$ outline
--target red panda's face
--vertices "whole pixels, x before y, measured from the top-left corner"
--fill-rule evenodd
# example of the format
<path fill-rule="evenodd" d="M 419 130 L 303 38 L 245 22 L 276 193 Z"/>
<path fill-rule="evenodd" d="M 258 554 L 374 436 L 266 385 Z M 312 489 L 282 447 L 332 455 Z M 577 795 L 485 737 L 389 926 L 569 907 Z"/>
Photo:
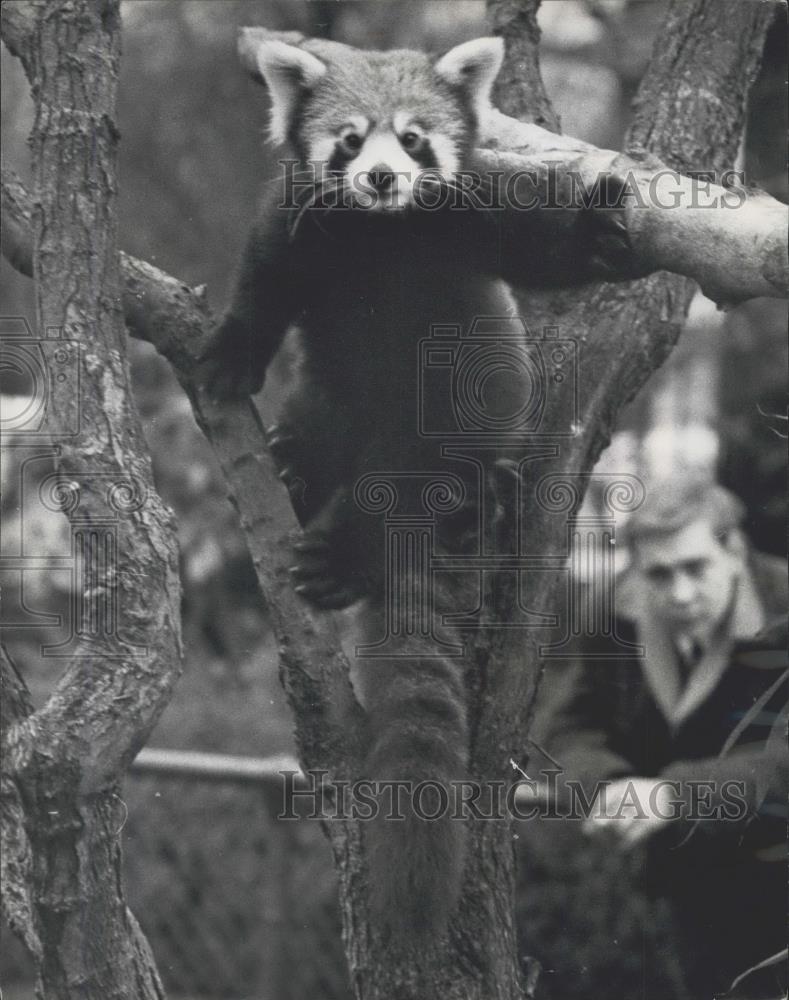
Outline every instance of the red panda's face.
<path fill-rule="evenodd" d="M 343 190 L 345 204 L 376 211 L 398 211 L 413 205 L 416 185 L 450 183 L 463 164 L 475 138 L 478 118 L 488 104 L 490 88 L 502 60 L 502 45 L 499 39 L 481 39 L 456 47 L 435 63 L 425 54 L 409 51 L 369 52 L 343 47 L 329 59 L 277 41 L 262 42 L 258 55 L 259 68 L 272 93 L 271 130 L 274 141 L 290 140 L 320 177 L 330 175 Z"/>
<path fill-rule="evenodd" d="M 459 107 L 453 121 L 446 122 L 431 117 L 422 109 L 411 110 L 405 103 L 401 106 L 366 114 L 349 114 L 345 120 L 327 123 L 314 119 L 306 119 L 302 132 L 307 158 L 317 171 L 327 170 L 333 175 L 340 175 L 350 203 L 359 207 L 383 211 L 399 210 L 413 204 L 415 184 L 429 184 L 432 177 L 449 182 L 460 168 L 470 137 L 466 114 Z"/>

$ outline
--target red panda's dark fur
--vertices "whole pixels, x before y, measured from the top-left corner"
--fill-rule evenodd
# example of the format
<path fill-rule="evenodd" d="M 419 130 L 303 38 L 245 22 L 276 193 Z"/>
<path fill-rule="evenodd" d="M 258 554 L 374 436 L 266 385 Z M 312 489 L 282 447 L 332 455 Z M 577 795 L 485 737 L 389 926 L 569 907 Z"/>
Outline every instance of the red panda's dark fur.
<path fill-rule="evenodd" d="M 291 230 L 294 214 L 277 209 L 278 190 L 254 227 L 244 255 L 234 301 L 219 330 L 212 373 L 205 376 L 218 394 L 235 395 L 257 389 L 290 321 L 298 320 L 303 354 L 299 378 L 271 444 L 286 479 L 297 479 L 303 488 L 293 499 L 308 539 L 329 538 L 333 573 L 343 576 L 344 591 L 323 600 L 324 606 L 338 606 L 365 597 L 359 616 L 364 642 L 380 639 L 384 586 L 380 522 L 369 526 L 350 501 L 354 482 L 367 471 L 441 471 L 443 463 L 435 444 L 418 435 L 416 375 L 418 344 L 435 321 L 470 323 L 479 312 L 500 315 L 512 306 L 503 284 L 488 274 L 471 274 L 454 238 L 438 220 L 416 220 L 410 211 L 395 218 L 357 211 Z M 454 784 L 468 777 L 468 731 L 463 658 L 423 657 L 424 649 L 405 636 L 394 658 L 358 660 L 355 683 L 370 723 L 371 743 L 362 776 L 374 782 L 436 782 L 447 790 L 447 811 L 439 819 L 419 819 L 410 808 L 410 791 L 402 800 L 404 820 L 386 819 L 386 794 L 379 796 L 380 815 L 365 825 L 372 911 L 393 947 L 419 947 L 442 936 L 458 901 L 466 855 L 467 825 L 453 816 Z M 272 86 L 274 133 L 289 140 L 304 166 L 312 151 L 345 116 L 362 115 L 382 127 L 403 107 L 425 126 L 443 154 L 462 167 L 476 135 L 475 85 L 463 81 L 454 86 L 437 73 L 429 57 L 415 52 L 368 53 L 317 43 L 327 70 L 281 45 L 267 52 L 260 69 Z M 313 576 L 308 596 L 320 605 L 324 591 Z M 421 804 L 429 814 L 437 804 L 426 791 Z M 498 64 L 488 74 L 476 90 L 487 91 Z M 311 85 L 288 89 L 300 72 Z"/>

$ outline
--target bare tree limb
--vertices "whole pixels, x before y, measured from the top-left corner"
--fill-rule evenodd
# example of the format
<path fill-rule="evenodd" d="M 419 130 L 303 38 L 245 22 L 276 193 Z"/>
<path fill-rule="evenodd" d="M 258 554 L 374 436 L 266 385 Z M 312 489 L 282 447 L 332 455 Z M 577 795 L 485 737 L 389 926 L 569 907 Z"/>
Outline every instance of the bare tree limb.
<path fill-rule="evenodd" d="M 539 190 L 547 190 L 551 176 L 565 205 L 579 199 L 570 187 L 574 179 L 580 192 L 592 193 L 602 177 L 613 178 L 625 191 L 627 233 L 637 271 L 645 274 L 663 270 L 695 279 L 707 297 L 723 305 L 761 296 L 789 298 L 789 257 L 787 250 L 789 207 L 766 194 L 747 194 L 743 187 L 727 188 L 708 179 L 686 176 L 650 155 L 648 167 L 624 154 L 599 149 L 569 137 L 555 135 L 534 125 L 521 123 L 494 111 L 485 123 L 484 144 L 492 148 L 478 156 L 485 168 L 515 176 L 519 171 L 537 179 Z"/>
<path fill-rule="evenodd" d="M 109 343 L 102 343 L 95 330 L 88 329 L 96 302 L 88 295 L 78 300 L 70 284 L 65 313 L 58 286 L 69 276 L 61 261 L 68 248 L 90 238 L 94 257 L 111 289 L 114 246 L 97 244 L 96 235 L 102 228 L 82 213 L 76 221 L 62 206 L 63 186 L 78 187 L 72 180 L 61 178 L 50 160 L 49 138 L 58 131 L 40 123 L 34 140 L 42 215 L 51 210 L 52 218 L 44 231 L 40 219 L 35 219 L 22 185 L 12 176 L 3 186 L 4 231 L 9 238 L 11 259 L 24 274 L 38 269 L 39 311 L 50 324 L 61 318 L 75 337 L 85 336 L 85 346 L 99 358 L 105 350 L 101 372 L 86 371 L 81 416 L 97 434 L 106 436 L 99 453 L 84 459 L 78 446 L 64 445 L 63 467 L 73 476 L 86 475 L 86 479 L 112 475 L 142 493 L 147 517 L 129 517 L 130 534 L 125 542 L 139 557 L 150 556 L 149 585 L 162 588 L 149 611 L 139 617 L 139 633 L 127 638 L 146 640 L 138 644 L 156 651 L 163 640 L 168 652 L 162 652 L 161 670 L 155 669 L 149 678 L 158 696 L 160 682 L 171 685 L 178 671 L 179 652 L 177 605 L 180 599 L 172 518 L 154 492 L 149 459 L 137 437 L 138 419 L 123 395 L 126 368 L 114 369 L 112 334 Z M 96 771 L 82 776 L 98 788 L 111 777 L 130 752 L 116 732 L 107 732 L 99 721 L 106 711 L 106 689 L 96 703 L 84 699 L 84 689 L 97 689 L 94 663 L 77 655 L 70 665 L 66 677 L 49 704 L 31 717 L 37 726 L 40 720 L 65 723 L 72 710 L 71 694 L 79 698 L 82 724 L 96 726 L 93 761 Z M 148 699 L 153 692 L 143 688 L 134 695 L 141 718 L 129 704 L 123 718 L 131 731 L 144 717 L 146 727 L 154 723 Z M 50 266 L 60 279 L 46 281 L 40 254 L 47 239 L 56 245 Z M 111 671 L 121 684 L 131 681 L 139 665 L 134 656 Z M 105 112 L 86 113 L 81 128 L 73 128 L 88 143 L 96 138 L 92 119 Z M 71 734 L 60 749 L 82 755 L 81 740 L 75 743 Z M 141 598 L 123 593 L 124 606 L 133 611 Z M 27 5 L 16 3 L 15 27 L 28 22 L 21 14 Z M 97 76 L 100 59 L 92 54 L 83 57 Z M 109 102 L 114 94 L 110 85 L 97 99 Z M 78 31 L 64 16 L 60 21 L 67 33 Z M 44 25 L 58 25 L 58 17 L 43 17 Z M 34 17 L 53 6 L 33 6 Z M 101 208 L 100 196 L 92 191 L 96 212 Z M 94 499 L 84 494 L 79 499 L 90 506 Z M 113 145 L 110 128 L 103 135 Z M 55 43 L 46 38 L 42 44 L 50 46 Z M 101 415 L 93 412 L 98 403 Z"/>
<path fill-rule="evenodd" d="M 505 114 L 517 119 L 532 122 L 555 133 L 560 131 L 559 117 L 545 94 L 539 66 L 539 47 L 540 32 L 536 17 L 538 3 L 525 4 L 519 0 L 500 0 L 496 4 L 488 4 L 488 18 L 494 34 L 499 35 L 504 39 L 506 56 L 504 65 L 495 83 L 493 96 L 496 107 Z"/>
<path fill-rule="evenodd" d="M 734 166 L 744 127 L 749 89 L 758 72 L 767 28 L 785 4 L 774 0 L 753 4 L 743 4 L 735 0 L 696 0 L 692 3 L 671 0 L 666 19 L 634 101 L 635 115 L 626 139 L 626 151 L 639 160 L 644 154 L 657 154 L 670 168 L 684 172 L 695 170 L 725 170 Z M 708 129 L 696 127 L 695 122 L 715 124 L 714 143 L 710 143 Z"/>

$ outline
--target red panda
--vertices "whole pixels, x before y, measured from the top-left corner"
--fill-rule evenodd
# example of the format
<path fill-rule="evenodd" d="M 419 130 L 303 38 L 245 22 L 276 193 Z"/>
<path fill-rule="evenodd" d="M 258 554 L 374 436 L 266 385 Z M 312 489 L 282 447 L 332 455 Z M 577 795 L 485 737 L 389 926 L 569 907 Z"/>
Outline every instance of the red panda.
<path fill-rule="evenodd" d="M 514 317 L 501 250 L 509 235 L 489 218 L 476 225 L 473 212 L 430 211 L 419 195 L 456 188 L 458 174 L 472 165 L 478 128 L 504 54 L 501 39 L 481 38 L 458 46 L 438 59 L 413 51 L 370 52 L 313 40 L 296 46 L 272 39 L 261 41 L 257 54 L 258 69 L 270 93 L 270 139 L 290 146 L 298 162 L 294 179 L 315 178 L 309 201 L 283 209 L 283 186 L 276 185 L 246 244 L 233 301 L 218 330 L 200 377 L 216 396 L 241 396 L 260 390 L 267 367 L 291 324 L 298 328 L 301 366 L 270 443 L 304 530 L 292 572 L 296 591 L 318 608 L 343 608 L 358 602 L 361 640 L 374 643 L 383 629 L 386 556 L 381 523 L 358 510 L 354 488 L 364 475 L 431 473 L 447 468 L 436 440 L 419 432 L 418 347 L 436 323 L 467 329 L 478 316 Z M 353 681 L 369 720 L 370 745 L 364 776 L 372 780 L 435 781 L 448 789 L 468 776 L 469 734 L 463 657 L 425 655 L 424 643 L 396 621 L 393 631 L 402 633 L 396 657 L 358 660 Z M 449 815 L 424 821 L 407 808 L 404 821 L 379 818 L 365 825 L 372 905 L 379 925 L 395 944 L 412 944 L 443 935 L 460 894 L 467 847 L 466 823 Z M 440 551 L 457 552 L 477 513 L 468 503 L 440 524 L 436 543 Z M 511 412 L 533 387 L 511 370 L 488 402 L 491 414 Z M 538 285 L 545 253 L 536 234 L 533 243 L 503 255 L 503 260 L 527 254 Z M 461 597 L 457 590 L 439 596 L 436 614 Z M 438 405 L 450 408 L 452 387 L 447 384 Z M 472 474 L 459 474 L 471 495 L 477 485 Z"/>

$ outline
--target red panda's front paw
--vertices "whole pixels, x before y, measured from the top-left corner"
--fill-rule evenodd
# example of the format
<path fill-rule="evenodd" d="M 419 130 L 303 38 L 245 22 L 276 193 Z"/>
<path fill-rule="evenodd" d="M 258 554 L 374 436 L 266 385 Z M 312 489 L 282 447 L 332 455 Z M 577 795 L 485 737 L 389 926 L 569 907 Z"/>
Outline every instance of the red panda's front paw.
<path fill-rule="evenodd" d="M 336 548 L 327 534 L 318 530 L 308 530 L 301 541 L 294 545 L 296 560 L 290 571 L 296 592 L 315 607 L 326 610 L 347 608 L 362 596 L 362 588 L 343 573 L 338 563 Z"/>
<path fill-rule="evenodd" d="M 247 328 L 232 316 L 227 316 L 217 330 L 208 349 L 198 363 L 193 379 L 211 398 L 219 400 L 243 399 L 259 391 L 263 387 L 264 371 L 253 351 Z"/>
<path fill-rule="evenodd" d="M 223 401 L 245 399 L 262 389 L 262 380 L 250 377 L 249 370 L 240 370 L 234 366 L 229 366 L 223 358 L 213 358 L 202 361 L 196 371 L 193 381 L 213 399 Z"/>
<path fill-rule="evenodd" d="M 591 249 L 588 265 L 593 277 L 614 281 L 627 280 L 644 276 L 649 271 L 641 265 L 632 245 L 628 217 L 628 200 L 632 201 L 626 177 L 612 174 L 600 177 L 598 192 L 598 201 L 591 210 L 593 219 Z"/>

